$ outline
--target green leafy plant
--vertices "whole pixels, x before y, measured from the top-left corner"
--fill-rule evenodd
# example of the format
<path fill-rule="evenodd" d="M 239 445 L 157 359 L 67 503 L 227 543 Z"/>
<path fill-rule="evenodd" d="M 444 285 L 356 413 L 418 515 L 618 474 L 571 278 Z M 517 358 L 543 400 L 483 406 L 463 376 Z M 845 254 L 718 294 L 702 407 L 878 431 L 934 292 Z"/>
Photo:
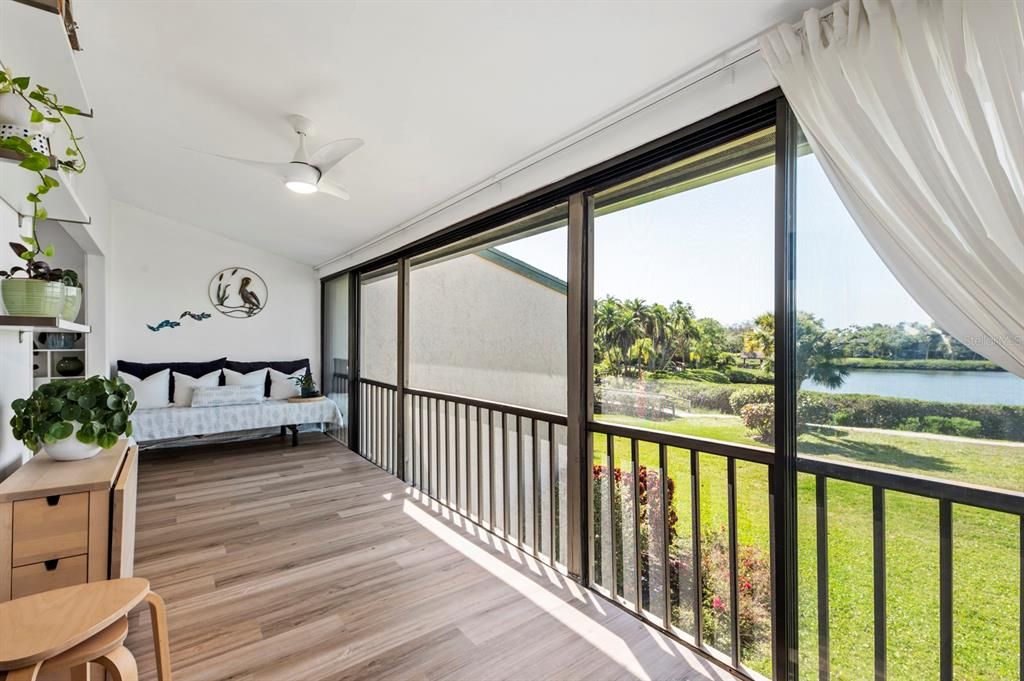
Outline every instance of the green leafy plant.
<path fill-rule="evenodd" d="M 302 377 L 294 376 L 289 379 L 293 381 L 302 394 L 305 395 L 315 392 L 316 388 L 316 385 L 311 372 L 307 371 Z"/>
<path fill-rule="evenodd" d="M 55 381 L 41 385 L 27 398 L 14 400 L 11 405 L 15 415 L 10 422 L 14 436 L 35 453 L 45 445 L 68 438 L 74 433 L 79 441 L 85 444 L 97 444 L 103 448 L 111 448 L 122 435 L 130 436 L 132 432 L 131 416 L 137 405 L 132 388 L 119 378 L 107 379 L 98 375 L 83 380 Z M 79 427 L 75 433 L 76 423 Z"/>
<path fill-rule="evenodd" d="M 30 142 L 22 137 L 14 136 L 0 140 L 0 148 L 14 151 L 20 158 L 19 167 L 38 176 L 38 186 L 25 197 L 33 206 L 30 236 L 21 236 L 22 243 L 10 242 L 11 250 L 25 262 L 25 266 L 16 266 L 8 270 L 0 270 L 0 278 L 10 278 L 20 273 L 29 278 L 48 281 L 64 281 L 65 271 L 51 268 L 40 256 L 54 257 L 53 245 L 41 246 L 36 232 L 38 222 L 47 218 L 47 213 L 43 204 L 45 195 L 60 185 L 58 178 L 50 172 L 51 158 L 32 149 Z M 80 174 L 86 170 L 87 162 L 79 143 L 83 138 L 76 135 L 68 117 L 82 115 L 80 110 L 72 106 L 61 104 L 58 95 L 39 83 L 32 86 L 29 76 L 14 76 L 5 68 L 0 68 L 0 95 L 7 94 L 21 98 L 29 110 L 31 123 L 49 122 L 63 126 L 67 131 L 70 143 L 63 154 L 53 159 L 57 168 Z M 77 283 L 77 273 L 74 278 Z"/>

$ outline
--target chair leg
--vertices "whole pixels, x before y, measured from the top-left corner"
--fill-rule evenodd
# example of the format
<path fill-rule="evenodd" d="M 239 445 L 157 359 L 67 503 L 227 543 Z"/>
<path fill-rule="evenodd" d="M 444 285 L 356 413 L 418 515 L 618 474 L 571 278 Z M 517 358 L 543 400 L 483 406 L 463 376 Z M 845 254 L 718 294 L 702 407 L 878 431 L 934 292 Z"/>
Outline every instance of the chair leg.
<path fill-rule="evenodd" d="M 71 669 L 70 676 L 71 681 L 91 681 L 90 666 L 87 662 L 87 664 L 80 665 Z"/>
<path fill-rule="evenodd" d="M 135 659 L 127 648 L 122 645 L 110 652 L 94 660 L 103 666 L 110 675 L 113 681 L 138 681 L 138 674 L 137 665 Z"/>
<path fill-rule="evenodd" d="M 145 598 L 150 608 L 151 622 L 153 632 L 154 652 L 156 660 L 158 681 L 172 681 L 171 671 L 167 622 L 165 602 L 157 593 L 150 591 Z"/>
<path fill-rule="evenodd" d="M 37 676 L 42 664 L 41 662 L 31 666 L 9 671 L 7 672 L 6 681 L 36 681 Z"/>

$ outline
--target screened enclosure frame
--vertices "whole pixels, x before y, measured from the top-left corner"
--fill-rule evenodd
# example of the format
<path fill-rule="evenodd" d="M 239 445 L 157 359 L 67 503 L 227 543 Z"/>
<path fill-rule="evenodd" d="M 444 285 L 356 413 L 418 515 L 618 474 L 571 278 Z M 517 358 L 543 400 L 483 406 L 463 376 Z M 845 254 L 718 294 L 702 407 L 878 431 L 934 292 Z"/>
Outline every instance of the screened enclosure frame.
<path fill-rule="evenodd" d="M 732 655 L 724 655 L 701 643 L 699 606 L 694 606 L 696 637 L 685 636 L 673 626 L 666 594 L 665 621 L 658 623 L 640 605 L 639 576 L 633 605 L 599 587 L 592 572 L 591 464 L 594 438 L 627 438 L 633 447 L 634 485 L 638 442 L 654 444 L 659 450 L 661 480 L 665 479 L 667 449 L 690 452 L 693 495 L 699 493 L 699 456 L 702 452 L 725 458 L 728 464 L 731 558 L 735 583 L 735 464 L 740 460 L 766 466 L 771 570 L 771 667 L 773 679 L 798 679 L 797 546 L 797 472 L 815 475 L 819 487 L 817 511 L 821 519 L 826 502 L 825 483 L 829 478 L 870 485 L 875 500 L 874 679 L 886 679 L 886 629 L 884 492 L 896 490 L 941 501 L 941 641 L 941 679 L 952 679 L 952 577 L 950 503 L 963 504 L 1021 515 L 1022 545 L 1024 541 L 1024 496 L 1010 492 L 980 491 L 969 486 L 797 457 L 796 286 L 796 171 L 799 130 L 781 90 L 775 89 L 588 169 L 451 226 L 346 271 L 322 279 L 322 286 L 336 277 L 349 277 L 349 382 L 358 397 L 349 400 L 348 446 L 360 454 L 361 429 L 385 434 L 391 443 L 390 456 L 373 452 L 367 458 L 405 481 L 424 475 L 409 452 L 425 437 L 428 448 L 437 436 L 410 405 L 426 399 L 426 413 L 443 408 L 447 430 L 450 404 L 454 404 L 456 423 L 454 448 L 459 453 L 459 409 L 466 410 L 465 451 L 471 451 L 469 417 L 475 408 L 478 440 L 483 440 L 483 411 L 493 438 L 495 412 L 501 415 L 501 439 L 507 437 L 508 418 L 514 419 L 517 439 L 530 421 L 536 466 L 539 428 L 566 428 L 566 545 L 560 562 L 574 579 L 743 678 L 759 678 L 739 658 L 736 588 L 732 586 Z M 731 141 L 770 128 L 774 129 L 774 254 L 775 376 L 775 446 L 770 450 L 594 420 L 593 361 L 594 245 L 595 194 Z M 559 204 L 568 204 L 566 414 L 554 414 L 457 395 L 436 394 L 409 386 L 409 289 L 411 261 Z M 387 266 L 398 270 L 396 380 L 393 385 L 360 378 L 360 279 Z M 825 587 L 818 583 L 819 624 L 824 611 L 824 629 L 819 629 L 817 678 L 829 680 L 827 543 L 818 524 L 818 559 L 824 559 Z M 465 513 L 457 495 L 454 509 L 494 533 L 493 507 L 489 527 L 483 521 L 481 489 L 478 485 L 475 518 L 471 499 L 465 499 Z M 384 422 L 370 413 L 383 399 L 394 405 Z M 374 395 L 368 400 L 358 398 L 362 384 Z M 554 565 L 555 535 L 551 529 L 550 563 Z M 548 457 L 553 457 L 554 435 L 548 437 Z M 443 452 L 449 450 L 446 431 Z"/>

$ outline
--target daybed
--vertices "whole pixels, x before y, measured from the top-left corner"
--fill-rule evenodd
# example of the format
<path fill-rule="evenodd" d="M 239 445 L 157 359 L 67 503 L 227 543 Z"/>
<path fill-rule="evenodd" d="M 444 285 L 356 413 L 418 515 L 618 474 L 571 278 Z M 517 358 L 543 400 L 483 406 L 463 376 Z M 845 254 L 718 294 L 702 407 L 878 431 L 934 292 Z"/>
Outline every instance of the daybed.
<path fill-rule="evenodd" d="M 117 362 L 119 375 L 134 388 L 139 405 L 132 417 L 134 438 L 143 446 L 180 438 L 209 436 L 279 427 L 282 437 L 288 428 L 292 433 L 292 444 L 296 446 L 299 426 L 312 424 L 321 427 L 325 424 L 343 425 L 343 417 L 335 402 L 328 400 L 289 402 L 299 394 L 293 379 L 311 371 L 308 359 L 285 361 L 240 362 L 221 358 L 206 362 L 143 363 L 122 361 Z"/>

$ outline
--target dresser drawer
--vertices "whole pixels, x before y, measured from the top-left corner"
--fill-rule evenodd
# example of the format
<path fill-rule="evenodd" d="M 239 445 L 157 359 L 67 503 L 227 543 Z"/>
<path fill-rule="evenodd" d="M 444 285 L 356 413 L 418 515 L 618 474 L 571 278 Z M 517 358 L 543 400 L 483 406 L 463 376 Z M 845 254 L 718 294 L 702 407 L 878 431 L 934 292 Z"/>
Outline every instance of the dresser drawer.
<path fill-rule="evenodd" d="M 89 493 L 78 493 L 55 497 L 31 499 L 13 502 L 13 539 L 12 562 L 15 567 L 88 553 L 89 511 Z"/>
<path fill-rule="evenodd" d="M 66 558 L 54 559 L 49 561 L 13 568 L 12 573 L 12 597 L 17 598 L 53 589 L 86 583 L 87 577 L 88 560 L 86 555 L 81 555 Z"/>

